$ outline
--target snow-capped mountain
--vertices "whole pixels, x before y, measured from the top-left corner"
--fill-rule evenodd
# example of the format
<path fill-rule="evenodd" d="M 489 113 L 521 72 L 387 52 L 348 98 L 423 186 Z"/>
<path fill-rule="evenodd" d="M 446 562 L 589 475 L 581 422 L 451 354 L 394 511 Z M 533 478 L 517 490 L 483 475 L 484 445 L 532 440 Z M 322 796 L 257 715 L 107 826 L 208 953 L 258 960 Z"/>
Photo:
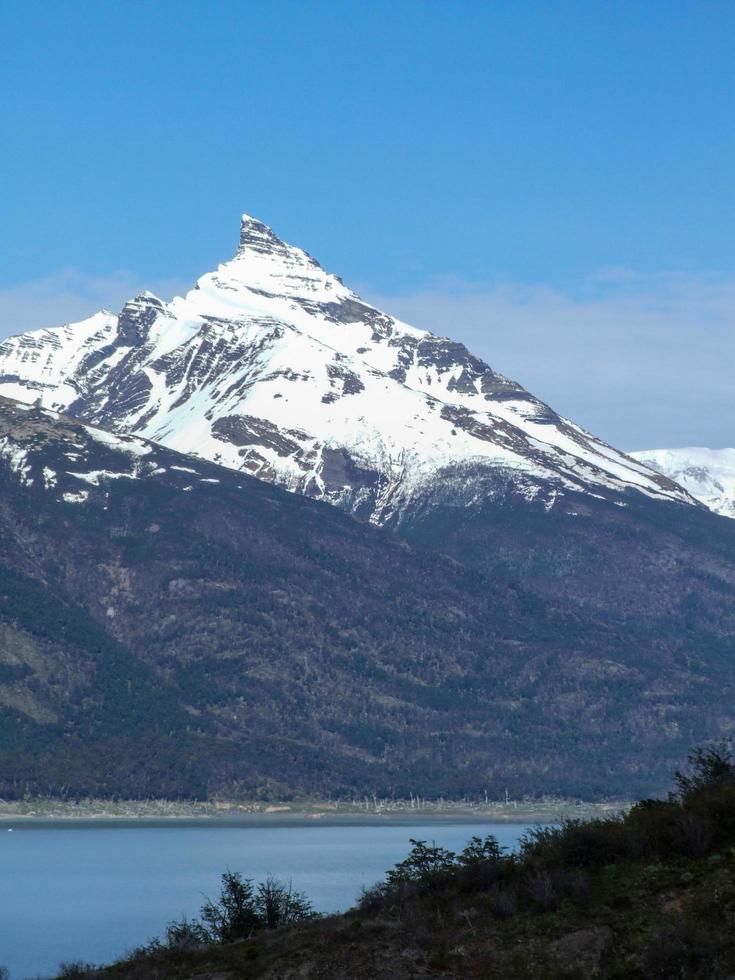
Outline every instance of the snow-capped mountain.
<path fill-rule="evenodd" d="M 573 491 L 614 500 L 632 489 L 653 498 L 696 504 L 686 491 L 664 476 L 597 439 L 473 356 L 463 345 L 402 323 L 368 304 L 302 250 L 284 243 L 264 223 L 244 214 L 236 257 L 201 278 L 187 295 L 166 303 L 148 292 L 133 299 L 117 315 L 103 311 L 79 323 L 21 334 L 0 344 L 0 393 L 71 414 L 120 433 L 133 433 L 337 505 L 373 522 L 397 524 L 413 500 L 426 501 L 436 494 L 468 506 L 492 494 L 493 481 L 514 494 L 542 501 L 547 508 Z"/>
<path fill-rule="evenodd" d="M 634 458 L 679 484 L 690 494 L 714 512 L 726 517 L 735 518 L 735 448 L 714 449 L 699 447 L 673 449 L 648 450 L 631 453 Z"/>

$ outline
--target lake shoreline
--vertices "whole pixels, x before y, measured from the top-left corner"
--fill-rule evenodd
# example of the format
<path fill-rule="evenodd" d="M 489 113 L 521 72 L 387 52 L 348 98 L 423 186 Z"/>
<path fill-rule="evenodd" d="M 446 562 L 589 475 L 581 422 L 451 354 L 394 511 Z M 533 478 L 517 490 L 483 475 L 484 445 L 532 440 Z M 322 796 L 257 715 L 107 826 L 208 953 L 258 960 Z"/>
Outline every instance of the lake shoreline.
<path fill-rule="evenodd" d="M 82 801 L 78 803 L 44 800 L 16 802 L 0 801 L 0 828 L 11 829 L 53 827 L 155 826 L 258 827 L 358 826 L 488 822 L 514 824 L 557 823 L 567 819 L 585 819 L 610 816 L 628 808 L 629 804 L 623 801 L 595 804 L 564 801 L 465 805 L 442 802 L 413 804 L 396 802 L 370 804 L 367 808 L 351 804 L 315 803 L 293 804 L 229 803 L 185 803 L 162 801 Z"/>

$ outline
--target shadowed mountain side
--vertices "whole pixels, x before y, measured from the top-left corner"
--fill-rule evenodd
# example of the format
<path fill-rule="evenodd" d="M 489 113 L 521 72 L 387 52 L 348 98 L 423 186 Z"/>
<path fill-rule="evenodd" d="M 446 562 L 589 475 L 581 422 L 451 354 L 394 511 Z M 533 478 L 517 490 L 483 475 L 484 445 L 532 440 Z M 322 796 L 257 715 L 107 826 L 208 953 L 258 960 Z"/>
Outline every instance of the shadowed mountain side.
<path fill-rule="evenodd" d="M 656 631 L 685 641 L 688 631 L 706 630 L 728 642 L 735 655 L 735 617 L 731 597 L 735 588 L 735 530 L 731 522 L 704 509 L 659 503 L 631 490 L 613 501 L 567 492 L 563 507 L 548 508 L 541 500 L 529 501 L 519 495 L 512 483 L 499 473 L 482 475 L 484 493 L 469 501 L 430 492 L 403 521 L 389 525 L 406 539 L 452 557 L 494 579 L 519 582 L 530 592 L 625 625 L 655 627 Z M 463 468 L 444 475 L 444 483 L 461 486 L 464 478 Z"/>
<path fill-rule="evenodd" d="M 209 748 L 196 733 L 187 731 L 188 717 L 173 689 L 158 684 L 154 673 L 67 597 L 5 566 L 0 571 L 0 781 L 4 797 L 17 797 L 42 792 L 57 796 L 85 794 L 140 796 L 181 792 L 182 779 L 189 777 L 191 792 L 204 792 L 204 783 L 197 783 L 196 766 L 187 762 Z M 169 772 L 173 755 L 180 757 L 184 772 Z"/>
<path fill-rule="evenodd" d="M 0 687 L 3 726 L 19 733 L 5 743 L 0 792 L 9 797 L 23 791 L 79 794 L 278 796 L 299 793 L 430 795 L 554 793 L 591 796 L 659 789 L 688 745 L 732 726 L 733 680 L 730 631 L 731 589 L 716 561 L 686 638 L 635 617 L 628 623 L 552 593 L 544 597 L 535 575 L 519 587 L 517 570 L 501 563 L 488 575 L 433 553 L 414 549 L 387 531 L 358 523 L 337 509 L 132 437 L 112 435 L 54 413 L 0 401 L 0 567 L 37 584 L 52 606 L 66 601 L 76 617 L 93 617 L 97 638 L 66 644 L 63 670 L 56 667 L 53 641 L 68 641 L 61 626 L 48 626 L 50 638 L 23 658 L 7 643 L 0 647 L 2 669 L 26 666 Z M 88 697 L 101 697 L 94 661 L 103 639 L 115 685 L 102 706 L 99 734 L 87 726 Z M 45 598 L 8 606 L 5 622 L 29 634 Z M 695 509 L 671 504 L 671 514 Z"/>

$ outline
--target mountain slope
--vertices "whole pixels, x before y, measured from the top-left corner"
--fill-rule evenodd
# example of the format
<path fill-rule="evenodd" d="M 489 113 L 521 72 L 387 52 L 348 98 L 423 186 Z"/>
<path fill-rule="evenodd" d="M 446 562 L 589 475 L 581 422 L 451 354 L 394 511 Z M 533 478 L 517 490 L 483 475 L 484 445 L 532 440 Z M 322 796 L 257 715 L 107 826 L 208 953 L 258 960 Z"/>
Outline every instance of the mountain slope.
<path fill-rule="evenodd" d="M 682 486 L 687 492 L 717 514 L 731 518 L 735 517 L 735 449 L 712 449 L 697 447 L 675 449 L 645 450 L 629 454 L 634 458 Z"/>
<path fill-rule="evenodd" d="M 733 729 L 734 683 L 731 640 L 735 626 L 735 577 L 728 561 L 710 550 L 682 595 L 679 569 L 671 575 L 666 619 L 612 621 L 609 614 L 540 593 L 530 575 L 528 589 L 501 572 L 488 578 L 444 557 L 410 547 L 386 531 L 359 523 L 336 509 L 241 474 L 131 437 L 112 435 L 50 411 L 0 398 L 0 582 L 19 575 L 36 597 L 14 603 L 2 621 L 24 635 L 38 630 L 46 604 L 71 610 L 86 631 L 73 645 L 58 622 L 32 653 L 18 654 L 20 641 L 0 643 L 0 726 L 0 793 L 9 797 L 25 791 L 144 795 L 397 794 L 445 795 L 544 792 L 586 796 L 654 790 L 665 786 L 671 766 L 693 742 Z M 696 507 L 672 506 L 670 511 L 718 521 Z M 631 509 L 609 505 L 611 512 L 626 518 Z"/>
<path fill-rule="evenodd" d="M 544 502 L 547 508 L 575 492 L 612 500 L 636 492 L 657 499 L 696 504 L 678 485 L 590 435 L 472 355 L 464 346 L 411 327 L 366 304 L 302 250 L 283 243 L 265 224 L 245 215 L 236 257 L 200 279 L 189 294 L 166 304 L 148 292 L 128 302 L 118 316 L 102 312 L 81 323 L 21 335 L 0 344 L 0 393 L 65 411 L 105 427 L 142 436 L 330 502 L 373 522 L 399 525 L 416 501 L 454 495 L 463 507 L 479 502 L 495 491 Z"/>
<path fill-rule="evenodd" d="M 80 794 L 139 796 L 176 794 L 181 788 L 181 775 L 169 771 L 173 755 L 196 757 L 201 752 L 200 737 L 187 730 L 188 716 L 171 690 L 159 685 L 153 672 L 65 593 L 3 564 L 0 569 L 0 794 L 13 799 L 41 792 L 58 797 Z M 190 772 L 191 788 L 195 793 L 202 784 Z"/>

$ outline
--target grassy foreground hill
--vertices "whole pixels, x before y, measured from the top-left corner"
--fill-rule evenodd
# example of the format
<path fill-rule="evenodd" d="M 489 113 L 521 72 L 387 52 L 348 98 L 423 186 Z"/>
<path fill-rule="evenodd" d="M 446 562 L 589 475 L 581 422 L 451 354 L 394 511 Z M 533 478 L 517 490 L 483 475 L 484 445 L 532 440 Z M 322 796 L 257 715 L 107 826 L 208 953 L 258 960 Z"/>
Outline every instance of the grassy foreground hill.
<path fill-rule="evenodd" d="M 525 838 L 518 855 L 501 855 L 493 838 L 474 838 L 460 855 L 452 854 L 425 842 L 416 842 L 410 855 L 364 895 L 358 907 L 341 916 L 305 920 L 276 929 L 247 922 L 236 941 L 215 942 L 198 923 L 178 923 L 169 932 L 169 944 L 153 943 L 108 969 L 70 967 L 61 975 L 88 980 L 328 980 L 399 980 L 420 977 L 466 980 L 492 977 L 501 980 L 583 980 L 594 977 L 622 980 L 674 980 L 724 980 L 735 974 L 735 765 L 725 746 L 696 752 L 689 775 L 677 774 L 677 789 L 667 800 L 642 800 L 623 816 L 538 829 Z"/>

